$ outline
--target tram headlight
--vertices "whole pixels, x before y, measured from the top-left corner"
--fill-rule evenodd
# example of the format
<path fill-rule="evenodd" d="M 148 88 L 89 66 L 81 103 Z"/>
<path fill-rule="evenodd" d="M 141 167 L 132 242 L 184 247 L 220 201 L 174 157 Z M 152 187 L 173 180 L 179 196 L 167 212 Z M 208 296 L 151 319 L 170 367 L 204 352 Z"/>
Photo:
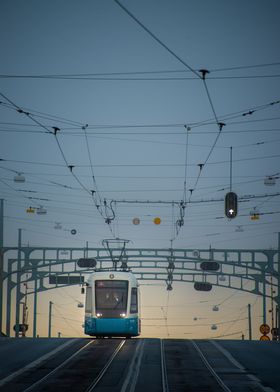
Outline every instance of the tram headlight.
<path fill-rule="evenodd" d="M 96 313 L 97 318 L 101 318 L 102 317 L 102 313 Z"/>
<path fill-rule="evenodd" d="M 119 315 L 123 318 L 127 317 L 126 316 L 126 313 L 122 313 Z"/>

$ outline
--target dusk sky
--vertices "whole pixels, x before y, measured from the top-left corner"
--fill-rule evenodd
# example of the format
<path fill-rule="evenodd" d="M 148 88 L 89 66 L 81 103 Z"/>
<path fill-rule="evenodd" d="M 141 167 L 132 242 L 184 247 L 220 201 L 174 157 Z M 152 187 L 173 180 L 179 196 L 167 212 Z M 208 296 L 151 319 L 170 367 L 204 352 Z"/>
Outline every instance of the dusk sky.
<path fill-rule="evenodd" d="M 277 248 L 277 234 L 279 230 L 280 116 L 279 1 L 173 0 L 124 0 L 120 2 L 137 20 L 130 15 L 115 0 L 55 1 L 1 1 L 0 24 L 1 59 L 0 66 L 0 159 L 0 196 L 5 200 L 4 239 L 6 246 L 17 246 L 18 229 L 22 228 L 24 245 L 47 247 L 84 247 L 87 241 L 90 247 L 102 247 L 102 239 L 117 237 L 131 241 L 128 248 L 176 248 L 197 249 L 220 248 L 238 249 L 242 248 L 261 249 Z M 168 322 L 172 325 L 177 317 L 191 324 L 194 317 L 208 318 L 208 323 L 246 316 L 247 301 L 254 303 L 255 323 L 261 312 L 259 298 L 228 290 L 216 288 L 209 294 L 194 292 L 192 285 L 175 284 L 173 292 L 167 293 L 163 282 L 161 286 L 142 286 L 143 318 L 164 317 L 168 308 Z M 73 299 L 82 300 L 79 287 L 42 293 L 41 335 L 45 333 L 47 301 L 54 300 L 64 318 L 77 318 L 76 333 L 65 323 L 57 326 L 64 335 L 82 334 L 82 310 L 73 305 Z M 233 190 L 240 198 L 237 218 L 230 220 L 224 216 L 224 196 L 230 189 L 230 182 Z M 165 323 L 162 334 L 208 337 L 212 334 L 208 326 L 184 331 L 173 328 L 167 332 Z M 185 202 L 184 224 L 179 231 L 176 222 L 180 217 L 179 201 Z M 213 315 L 212 306 L 228 297 L 227 308 Z M 146 321 L 145 336 L 156 336 L 155 322 Z M 230 332 L 246 330 L 246 321 L 239 321 Z M 25 177 L 25 183 L 14 182 L 14 176 L 20 174 Z M 251 220 L 250 212 L 260 212 L 259 220 Z M 36 209 L 41 207 L 47 210 L 47 215 L 37 215 Z M 232 177 L 230 181 L 230 147 L 232 147 Z M 209 71 L 202 81 L 200 69 Z M 33 215 L 25 211 L 30 207 L 35 208 Z M 161 219 L 160 225 L 153 224 L 156 217 Z M 268 176 L 273 186 L 264 184 Z M 106 218 L 113 219 L 109 226 L 105 222 Z M 141 222 L 137 225 L 133 224 L 134 217 Z M 218 332 L 226 333 L 227 325 Z M 78 233 L 70 235 L 73 228 Z"/>

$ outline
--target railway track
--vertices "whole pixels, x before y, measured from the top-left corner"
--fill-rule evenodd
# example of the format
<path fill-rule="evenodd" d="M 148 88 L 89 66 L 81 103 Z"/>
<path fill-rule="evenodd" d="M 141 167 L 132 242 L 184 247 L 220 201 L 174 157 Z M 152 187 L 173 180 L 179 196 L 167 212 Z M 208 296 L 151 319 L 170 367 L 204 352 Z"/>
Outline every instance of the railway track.
<path fill-rule="evenodd" d="M 224 382 L 219 376 L 213 367 L 211 366 L 206 357 L 199 347 L 195 342 L 196 341 L 191 340 L 191 342 L 195 348 L 197 352 L 202 360 L 206 367 L 209 371 L 218 385 L 220 386 L 223 391 L 227 392 L 231 392 L 231 390 Z"/>
<path fill-rule="evenodd" d="M 162 378 L 161 376 L 162 382 L 162 391 L 165 392 L 169 392 L 168 380 L 167 375 L 166 361 L 164 349 L 164 340 L 161 339 L 160 342 L 161 363 L 161 372 Z"/>
<path fill-rule="evenodd" d="M 199 341 L 189 340 L 181 341 L 171 340 L 161 341 L 161 356 L 162 388 L 162 392 L 194 391 L 204 392 L 242 392 L 246 391 L 263 392 L 274 391 L 270 388 L 263 387 L 258 379 L 247 372 L 232 358 L 226 355 L 216 344 L 209 341 Z"/>
<path fill-rule="evenodd" d="M 161 360 L 162 382 L 162 391 L 164 392 L 196 390 L 198 391 L 229 392 L 231 391 L 220 378 L 208 361 L 198 346 L 194 341 L 186 341 L 186 344 L 182 344 L 178 341 L 167 340 L 169 341 L 161 341 Z"/>
<path fill-rule="evenodd" d="M 175 392 L 195 390 L 201 392 L 238 392 L 249 391 L 260 392 L 273 390 L 265 388 L 236 363 L 229 358 L 217 344 L 209 341 L 142 339 L 97 339 L 84 342 L 80 340 L 72 346 L 66 346 L 67 353 L 60 352 L 35 366 L 28 369 L 0 388 L 0 392 L 47 392 L 51 391 L 92 392 L 144 392 Z"/>
<path fill-rule="evenodd" d="M 104 339 L 100 340 L 92 340 L 88 342 L 65 359 L 61 360 L 56 356 L 25 372 L 1 387 L 0 391 L 10 392 L 17 392 L 50 391 L 59 390 L 60 392 L 67 391 L 91 391 L 96 390 L 98 385 L 103 378 L 110 367 L 114 359 L 120 352 L 127 341 L 122 339 Z"/>

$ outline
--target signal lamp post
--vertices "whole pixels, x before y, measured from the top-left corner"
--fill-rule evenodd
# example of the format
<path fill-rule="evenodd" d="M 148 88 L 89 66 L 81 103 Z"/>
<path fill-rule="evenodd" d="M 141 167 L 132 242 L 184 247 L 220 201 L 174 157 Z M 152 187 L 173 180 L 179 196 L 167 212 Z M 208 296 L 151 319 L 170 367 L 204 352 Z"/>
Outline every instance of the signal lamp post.
<path fill-rule="evenodd" d="M 251 313 L 251 304 L 248 304 L 248 324 L 249 336 L 249 340 L 252 340 L 252 328 Z"/>
<path fill-rule="evenodd" d="M 49 318 L 48 333 L 48 338 L 51 338 L 51 329 L 52 309 L 53 302 L 51 301 L 49 301 Z"/>

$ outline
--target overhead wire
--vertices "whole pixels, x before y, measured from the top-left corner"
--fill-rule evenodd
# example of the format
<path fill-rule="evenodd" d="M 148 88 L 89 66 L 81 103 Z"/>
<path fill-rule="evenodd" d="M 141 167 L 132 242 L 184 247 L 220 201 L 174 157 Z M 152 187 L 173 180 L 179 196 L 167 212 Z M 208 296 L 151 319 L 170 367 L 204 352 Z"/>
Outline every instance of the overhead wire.
<path fill-rule="evenodd" d="M 203 164 L 199 165 L 200 169 L 194 188 L 190 190 L 190 196 L 189 201 L 195 189 L 201 174 L 203 168 L 207 162 L 220 136 L 222 129 L 225 124 L 219 122 L 213 103 L 210 93 L 205 80 L 205 76 L 210 72 L 203 69 L 198 72 L 187 63 L 165 44 L 149 29 L 133 14 L 118 0 L 113 1 L 126 13 L 160 45 L 166 50 L 182 64 L 198 78 L 202 80 L 212 111 L 214 115 L 215 121 L 219 129 L 219 131 L 207 157 Z"/>
<path fill-rule="evenodd" d="M 198 324 L 194 323 L 196 324 L 167 324 L 169 328 L 170 327 L 195 327 L 193 328 L 199 327 L 212 326 L 213 323 L 206 323 Z M 247 317 L 244 318 L 234 319 L 226 321 L 217 322 L 214 324 L 219 325 L 227 324 L 239 321 L 243 321 L 247 319 Z M 151 327 L 152 326 L 161 327 L 165 327 L 166 329 L 166 324 L 162 325 L 153 325 L 143 324 L 143 326 L 147 327 L 147 326 Z"/>
<path fill-rule="evenodd" d="M 117 81 L 125 81 L 123 82 L 132 81 L 143 81 L 190 81 L 197 81 L 197 78 L 193 77 L 157 77 L 89 77 L 57 76 L 50 77 L 52 76 L 45 77 L 40 75 L 36 76 L 12 75 L 0 75 L 0 79 L 30 79 L 63 80 L 69 80 L 92 81 L 110 81 L 108 82 Z M 264 75 L 255 75 L 233 76 L 212 76 L 207 79 L 211 80 L 233 80 L 270 79 L 279 78 L 280 74 L 272 74 L 268 75 L 262 74 Z"/>
<path fill-rule="evenodd" d="M 173 51 L 166 45 L 154 34 L 137 18 L 120 2 L 118 0 L 114 0 L 115 3 L 137 23 L 143 29 L 160 45 L 166 50 L 182 64 L 190 71 L 199 78 L 200 78 L 200 76 L 198 72 L 194 69 L 186 62 L 181 58 Z"/>
<path fill-rule="evenodd" d="M 36 78 L 49 79 L 54 79 L 67 78 L 71 79 L 72 77 L 76 80 L 80 78 L 104 76 L 115 76 L 136 75 L 159 74 L 185 73 L 192 72 L 187 69 L 168 70 L 137 71 L 117 72 L 86 73 L 58 74 L 39 74 L 35 75 L 29 74 L 0 74 L 0 78 L 28 78 L 32 79 Z M 249 69 L 260 68 L 272 67 L 279 66 L 280 64 L 279 62 L 275 62 L 271 63 L 252 64 L 233 66 L 229 67 L 215 68 L 210 69 L 210 71 L 215 73 L 219 72 L 230 71 L 237 71 Z M 270 77 L 275 75 L 259 75 L 259 77 Z M 240 77 L 249 77 L 252 75 L 242 75 Z M 258 77 L 258 75 L 254 75 L 251 77 Z"/>
<path fill-rule="evenodd" d="M 226 124 L 219 121 L 213 102 L 212 98 L 209 91 L 206 81 L 206 75 L 209 74 L 209 70 L 203 69 L 199 70 L 198 72 L 180 57 L 164 43 L 149 29 L 131 12 L 118 0 L 114 0 L 115 3 L 131 18 L 157 42 L 161 46 L 167 51 L 182 64 L 198 78 L 202 80 L 214 117 L 216 124 L 218 127 L 218 132 L 211 148 L 206 158 L 203 163 L 199 164 L 199 172 L 195 183 L 192 189 L 190 189 L 190 193 L 189 202 L 196 188 L 203 169 L 207 163 L 216 145 L 221 134 L 223 128 Z M 248 111 L 242 115 L 251 115 L 255 111 Z M 280 101 L 270 103 L 272 104 L 279 103 Z"/>
<path fill-rule="evenodd" d="M 102 211 L 99 207 L 100 207 L 95 201 L 93 195 L 95 191 L 95 190 L 90 191 L 81 181 L 78 177 L 73 171 L 74 165 L 70 165 L 67 160 L 64 152 L 58 139 L 57 134 L 60 130 L 60 128 L 56 127 L 57 126 L 52 127 L 52 131 L 51 131 L 42 123 L 33 117 L 33 115 L 28 112 L 27 112 L 22 109 L 4 94 L 1 91 L 0 94 L 11 106 L 17 110 L 17 112 L 25 115 L 38 125 L 38 126 L 42 128 L 50 134 L 53 134 L 59 150 L 66 166 L 70 171 L 72 175 L 79 184 L 83 190 L 89 194 L 94 203 L 96 208 L 103 218 L 104 218 Z M 113 235 L 112 229 L 110 226 L 111 220 L 106 219 L 108 220 L 105 219 L 105 223 L 109 223 L 109 228 Z M 4 159 L 0 159 L 1 162 Z M 92 163 L 90 160 L 90 164 L 92 165 Z M 105 209 L 106 211 L 106 207 L 105 205 Z"/>
<path fill-rule="evenodd" d="M 185 123 L 171 123 L 169 124 L 107 124 L 99 125 L 87 124 L 87 134 L 89 137 L 88 131 L 92 129 L 94 130 L 99 129 L 110 129 L 123 128 L 121 129 L 130 128 L 164 128 L 169 127 L 176 128 L 174 127 L 180 128 L 185 127 Z M 280 104 L 280 100 L 276 100 L 268 103 L 248 108 L 219 116 L 223 120 L 230 120 L 235 119 L 240 117 L 242 118 L 260 111 L 265 110 L 275 105 Z M 188 125 L 192 128 L 196 128 L 211 125 L 216 124 L 216 119 L 211 118 L 203 120 L 194 122 L 188 121 Z M 74 130 L 72 129 L 80 130 L 84 125 L 72 120 L 65 119 L 66 124 L 70 123 L 76 127 L 60 127 L 60 133 L 64 130 Z M 227 126 L 234 124 L 243 124 L 262 121 L 274 120 L 278 120 L 279 116 L 274 118 L 269 118 L 246 121 L 234 122 L 227 122 Z M 8 125 L 31 126 L 28 124 L 14 123 L 0 122 L 0 124 Z M 23 109 L 29 111 L 25 113 L 32 114 L 33 117 L 35 117 L 37 113 L 43 113 L 34 110 L 28 109 Z M 48 119 L 56 120 L 58 116 L 48 115 Z M 9 107 L 10 109 L 17 110 L 11 103 Z M 0 104 L 4 105 L 4 102 L 0 102 Z M 180 132 L 180 134 L 185 134 L 185 132 Z M 39 125 L 31 124 L 34 126 L 38 126 Z M 49 124 L 47 127 L 52 128 Z M 82 135 L 80 132 L 77 134 Z M 128 134 L 126 133 L 120 133 L 123 134 Z M 104 132 L 101 134 L 104 135 Z"/>
<path fill-rule="evenodd" d="M 8 103 L 1 101 L 0 104 L 4 106 L 9 109 L 18 111 L 20 113 L 26 114 L 27 116 L 32 115 L 33 117 L 37 117 L 46 120 L 53 120 L 60 123 L 77 127 L 80 127 L 82 124 L 76 121 L 70 120 L 60 116 L 52 115 L 39 111 L 36 110 L 23 107 L 20 107 L 17 105 L 10 99 L 2 93 L 0 93 L 1 96 L 6 99 Z M 28 124 L 21 124 L 24 126 L 31 126 Z M 36 124 L 42 127 L 42 124 L 38 123 Z M 49 132 L 50 132 L 48 128 L 45 129 Z"/>
<path fill-rule="evenodd" d="M 160 132 L 99 132 L 93 131 L 88 133 L 88 137 L 103 138 L 115 140 L 115 138 L 109 138 L 105 136 L 123 135 L 126 136 L 126 135 L 133 136 L 139 135 L 144 136 L 165 135 L 169 136 L 180 135 L 185 135 L 185 132 L 178 132 L 174 131 L 166 132 L 158 131 Z M 227 129 L 226 135 L 232 134 L 261 133 L 279 132 L 280 128 L 267 128 L 265 129 L 253 129 L 231 130 Z M 26 130 L 4 129 L 0 129 L 0 132 L 4 133 L 33 134 L 43 134 L 39 131 Z M 210 135 L 214 133 L 216 134 L 216 131 L 207 130 L 209 131 L 197 131 L 194 133 L 192 133 L 192 137 L 203 135 Z M 62 129 L 61 135 L 69 137 L 82 137 L 81 132 L 65 132 L 64 133 Z M 274 120 L 279 120 L 280 118 L 275 118 L 265 119 L 250 121 L 250 123 L 254 122 Z M 161 144 L 178 144 L 182 145 L 181 143 L 169 142 L 158 141 L 154 141 L 155 142 Z M 244 122 L 236 122 L 228 123 L 227 126 L 228 127 L 233 124 L 240 124 L 249 123 L 249 120 Z M 150 128 L 154 128 L 159 126 L 153 126 L 145 125 L 144 127 Z M 224 148 L 226 147 L 220 146 L 216 146 L 216 148 Z M 178 126 L 174 124 L 174 127 L 183 127 L 183 125 Z M 195 144 L 190 144 L 190 146 L 196 146 L 200 146 Z M 129 139 L 117 139 L 116 140 L 127 140 Z M 135 141 L 135 139 L 130 139 L 131 141 Z M 116 128 L 120 128 L 120 126 L 116 126 Z M 131 126 L 131 128 L 135 128 L 135 126 Z M 137 140 L 141 142 L 145 140 Z M 147 141 L 152 143 L 153 141 Z"/>
<path fill-rule="evenodd" d="M 138 164 L 130 164 L 132 163 L 124 164 L 119 164 L 113 163 L 115 164 L 99 164 L 94 167 L 101 167 L 105 168 L 116 167 L 185 167 L 185 163 L 160 163 L 156 164 L 152 163 Z M 48 166 L 59 167 L 64 167 L 64 165 L 50 162 L 29 161 L 21 160 L 16 160 L 10 159 L 0 158 L 0 162 L 9 162 L 25 164 L 36 165 Z M 234 162 L 240 162 L 258 160 L 277 158 L 279 158 L 280 156 L 279 154 L 273 154 L 264 156 L 245 158 L 235 159 Z M 228 160 L 222 160 L 220 161 L 208 162 L 208 165 L 216 165 L 228 163 Z M 87 168 L 91 165 L 84 164 L 76 165 L 74 167 Z M 190 164 L 187 166 L 193 166 L 194 168 L 198 164 Z M 86 192 L 90 194 L 90 191 L 85 187 Z"/>
<path fill-rule="evenodd" d="M 232 324 L 228 326 L 228 327 L 225 331 L 224 333 L 227 334 L 228 334 L 228 333 L 236 323 L 237 322 L 233 322 Z M 246 311 L 247 306 L 246 305 L 245 309 L 243 309 L 241 308 L 239 313 L 237 317 L 239 317 L 237 318 L 241 317 L 241 314 L 245 312 L 243 311 Z M 258 296 L 257 296 L 252 306 L 251 305 L 251 310 L 256 304 L 256 303 L 260 297 Z"/>
<path fill-rule="evenodd" d="M 213 148 L 214 148 L 214 147 L 213 146 Z"/>
<path fill-rule="evenodd" d="M 89 145 L 87 134 L 87 130 L 88 124 L 85 125 L 81 127 L 84 132 L 85 139 L 86 141 L 86 145 L 88 157 L 90 164 L 91 173 L 92 177 L 93 187 L 94 193 L 96 193 L 99 199 L 99 205 L 103 204 L 102 203 L 101 197 L 100 197 L 97 185 L 93 168 L 93 164 L 90 150 Z"/>
<path fill-rule="evenodd" d="M 114 221 L 115 217 L 115 213 L 112 207 L 112 204 L 108 205 L 105 199 L 102 201 L 95 177 L 93 168 L 93 164 L 91 155 L 89 145 L 87 134 L 87 130 L 88 124 L 84 125 L 82 128 L 84 132 L 85 137 L 88 156 L 90 164 L 90 167 L 92 175 L 92 180 L 94 189 L 91 191 L 95 206 L 100 214 L 104 219 L 105 221 L 109 226 L 109 228 L 114 238 L 115 238 L 114 228 L 111 226 L 111 222 Z M 98 200 L 95 199 L 95 195 L 97 195 Z"/>
<path fill-rule="evenodd" d="M 67 318 L 65 318 L 65 317 L 61 312 L 58 307 L 57 304 L 53 303 L 53 305 L 55 309 L 63 320 L 67 326 L 69 329 L 69 327 L 78 334 L 79 337 L 82 332 L 83 334 L 83 330 L 79 331 L 71 324 L 73 323 L 69 323 Z"/>
<path fill-rule="evenodd" d="M 102 178 L 133 179 L 133 178 L 137 179 L 173 179 L 178 180 L 176 179 L 184 180 L 184 176 L 159 176 L 161 175 L 153 176 L 146 175 L 144 176 L 136 176 L 138 175 L 133 176 L 119 175 L 113 176 L 115 175 L 98 175 L 97 178 Z M 33 172 L 24 170 L 26 171 L 21 171 L 22 174 L 37 177 L 41 179 L 41 176 L 69 177 L 72 175 L 63 173 L 60 174 L 56 172 L 54 173 L 48 172 L 50 173 L 42 172 Z M 260 180 L 267 176 L 267 172 L 266 174 L 254 175 L 249 174 L 245 175 L 239 174 L 234 177 L 236 178 L 248 178 L 246 179 L 252 178 Z M 218 175 L 214 176 L 209 174 L 206 179 L 228 179 L 228 176 L 222 175 Z M 80 177 L 90 177 L 90 175 L 85 174 L 81 174 Z M 0 166 L 0 170 L 1 169 L 5 170 L 6 168 Z M 67 188 L 69 187 L 62 184 L 58 184 Z M 188 176 L 193 179 L 197 176 Z M 10 171 L 18 173 L 15 169 Z M 72 188 L 71 189 L 77 190 L 80 188 Z M 49 183 L 48 186 L 52 186 Z M 56 182 L 51 182 L 54 184 Z M 7 169 L 9 171 L 11 169 Z"/>

